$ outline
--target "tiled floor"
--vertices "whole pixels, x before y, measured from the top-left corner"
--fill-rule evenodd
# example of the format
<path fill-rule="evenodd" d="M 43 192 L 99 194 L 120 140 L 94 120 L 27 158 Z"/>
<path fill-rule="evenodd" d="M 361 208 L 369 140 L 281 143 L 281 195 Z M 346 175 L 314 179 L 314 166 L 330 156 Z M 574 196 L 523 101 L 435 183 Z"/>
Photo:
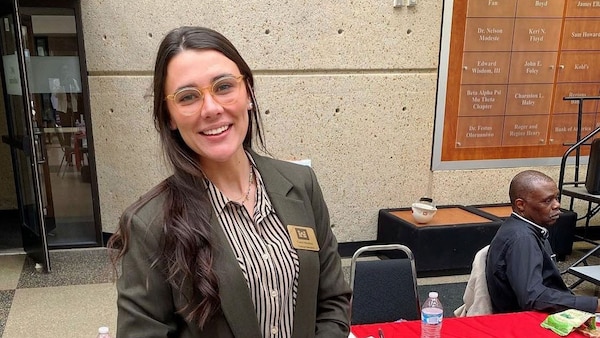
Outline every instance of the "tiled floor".
<path fill-rule="evenodd" d="M 0 255 L 0 338 L 45 338 L 49 337 L 76 338 L 95 337 L 98 327 L 107 326 L 114 332 L 116 325 L 116 290 L 111 266 L 109 262 L 106 249 L 98 249 L 51 251 L 51 257 L 53 272 L 49 274 L 36 272 L 33 263 L 22 254 L 8 255 Z M 469 275 L 419 278 L 418 282 L 419 286 L 466 282 Z M 586 243 L 579 242 L 574 245 L 574 250 L 566 262 L 559 262 L 559 268 L 563 269 L 586 252 L 591 246 Z M 584 283 L 575 289 L 576 294 L 596 294 L 599 289 L 592 284 Z M 349 259 L 343 259 L 345 274 L 349 273 Z M 591 257 L 590 264 L 600 264 L 600 257 Z M 576 279 L 573 276 L 565 275 L 568 284 Z M 457 289 L 456 293 L 461 293 L 453 296 L 461 298 L 463 289 Z"/>
<path fill-rule="evenodd" d="M 32 262 L 23 255 L 0 255 L 0 335 L 4 338 L 32 338 L 53 337 L 76 338 L 95 337 L 99 326 L 109 326 L 113 331 L 116 326 L 116 289 L 112 279 L 112 273 L 105 249 L 93 249 L 89 250 L 68 250 L 51 252 L 51 259 L 53 266 L 53 272 L 49 274 L 36 272 Z"/>

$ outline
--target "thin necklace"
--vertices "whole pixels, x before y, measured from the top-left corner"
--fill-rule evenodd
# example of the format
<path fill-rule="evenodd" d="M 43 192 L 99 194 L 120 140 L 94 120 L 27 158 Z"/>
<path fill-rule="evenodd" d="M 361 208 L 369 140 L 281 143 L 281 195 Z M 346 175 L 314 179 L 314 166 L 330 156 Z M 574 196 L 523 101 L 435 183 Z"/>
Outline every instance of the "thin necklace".
<path fill-rule="evenodd" d="M 248 201 L 252 185 L 253 181 L 254 173 L 253 167 L 254 166 L 250 165 L 250 171 L 248 183 L 248 188 L 246 193 L 243 199 L 241 200 L 240 204 L 244 205 L 243 204 Z"/>

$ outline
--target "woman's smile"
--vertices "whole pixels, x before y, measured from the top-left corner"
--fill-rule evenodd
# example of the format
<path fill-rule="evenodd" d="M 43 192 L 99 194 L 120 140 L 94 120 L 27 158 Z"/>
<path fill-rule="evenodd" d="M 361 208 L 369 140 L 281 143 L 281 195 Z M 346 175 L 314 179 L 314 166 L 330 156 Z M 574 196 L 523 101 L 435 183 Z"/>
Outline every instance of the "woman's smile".
<path fill-rule="evenodd" d="M 230 128 L 231 125 L 224 125 L 224 126 L 213 129 L 208 130 L 201 132 L 203 135 L 212 136 L 220 134 L 226 131 Z"/>

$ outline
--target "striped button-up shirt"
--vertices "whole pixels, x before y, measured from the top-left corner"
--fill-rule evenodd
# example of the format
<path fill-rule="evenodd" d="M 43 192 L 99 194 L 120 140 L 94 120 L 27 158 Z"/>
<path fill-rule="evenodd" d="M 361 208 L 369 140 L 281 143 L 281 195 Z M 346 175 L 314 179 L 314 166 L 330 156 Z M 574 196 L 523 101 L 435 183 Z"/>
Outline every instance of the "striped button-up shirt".
<path fill-rule="evenodd" d="M 274 210 L 258 170 L 254 167 L 256 183 L 256 202 L 253 215 L 249 215 L 247 209 L 241 204 L 230 200 L 218 190 L 216 186 L 207 180 L 209 196 L 216 213 L 240 266 L 249 288 L 251 298 L 255 307 L 259 325 L 263 333 L 263 337 L 291 337 L 292 331 L 298 283 L 299 263 L 296 251 L 292 246 L 289 234 L 285 226 L 281 222 Z"/>

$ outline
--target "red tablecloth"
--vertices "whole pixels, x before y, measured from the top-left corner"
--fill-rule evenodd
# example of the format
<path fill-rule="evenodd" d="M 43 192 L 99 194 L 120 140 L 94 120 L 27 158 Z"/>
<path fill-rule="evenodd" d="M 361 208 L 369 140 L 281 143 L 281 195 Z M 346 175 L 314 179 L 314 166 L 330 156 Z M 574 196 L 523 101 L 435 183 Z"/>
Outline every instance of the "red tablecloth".
<path fill-rule="evenodd" d="M 545 337 L 552 338 L 561 337 L 548 329 L 543 328 L 539 325 L 547 316 L 548 314 L 530 311 L 526 312 L 455 318 L 444 318 L 442 328 L 442 338 L 481 338 L 485 337 L 500 338 L 524 337 L 531 338 Z M 358 338 L 364 338 L 369 336 L 378 337 L 378 328 L 382 329 L 386 338 L 394 338 L 398 337 L 409 338 L 413 337 L 420 338 L 421 323 L 418 321 L 408 321 L 396 323 L 388 323 L 361 325 L 352 326 L 352 332 Z M 581 337 L 586 337 L 578 332 L 574 332 L 566 336 L 570 338 Z"/>

